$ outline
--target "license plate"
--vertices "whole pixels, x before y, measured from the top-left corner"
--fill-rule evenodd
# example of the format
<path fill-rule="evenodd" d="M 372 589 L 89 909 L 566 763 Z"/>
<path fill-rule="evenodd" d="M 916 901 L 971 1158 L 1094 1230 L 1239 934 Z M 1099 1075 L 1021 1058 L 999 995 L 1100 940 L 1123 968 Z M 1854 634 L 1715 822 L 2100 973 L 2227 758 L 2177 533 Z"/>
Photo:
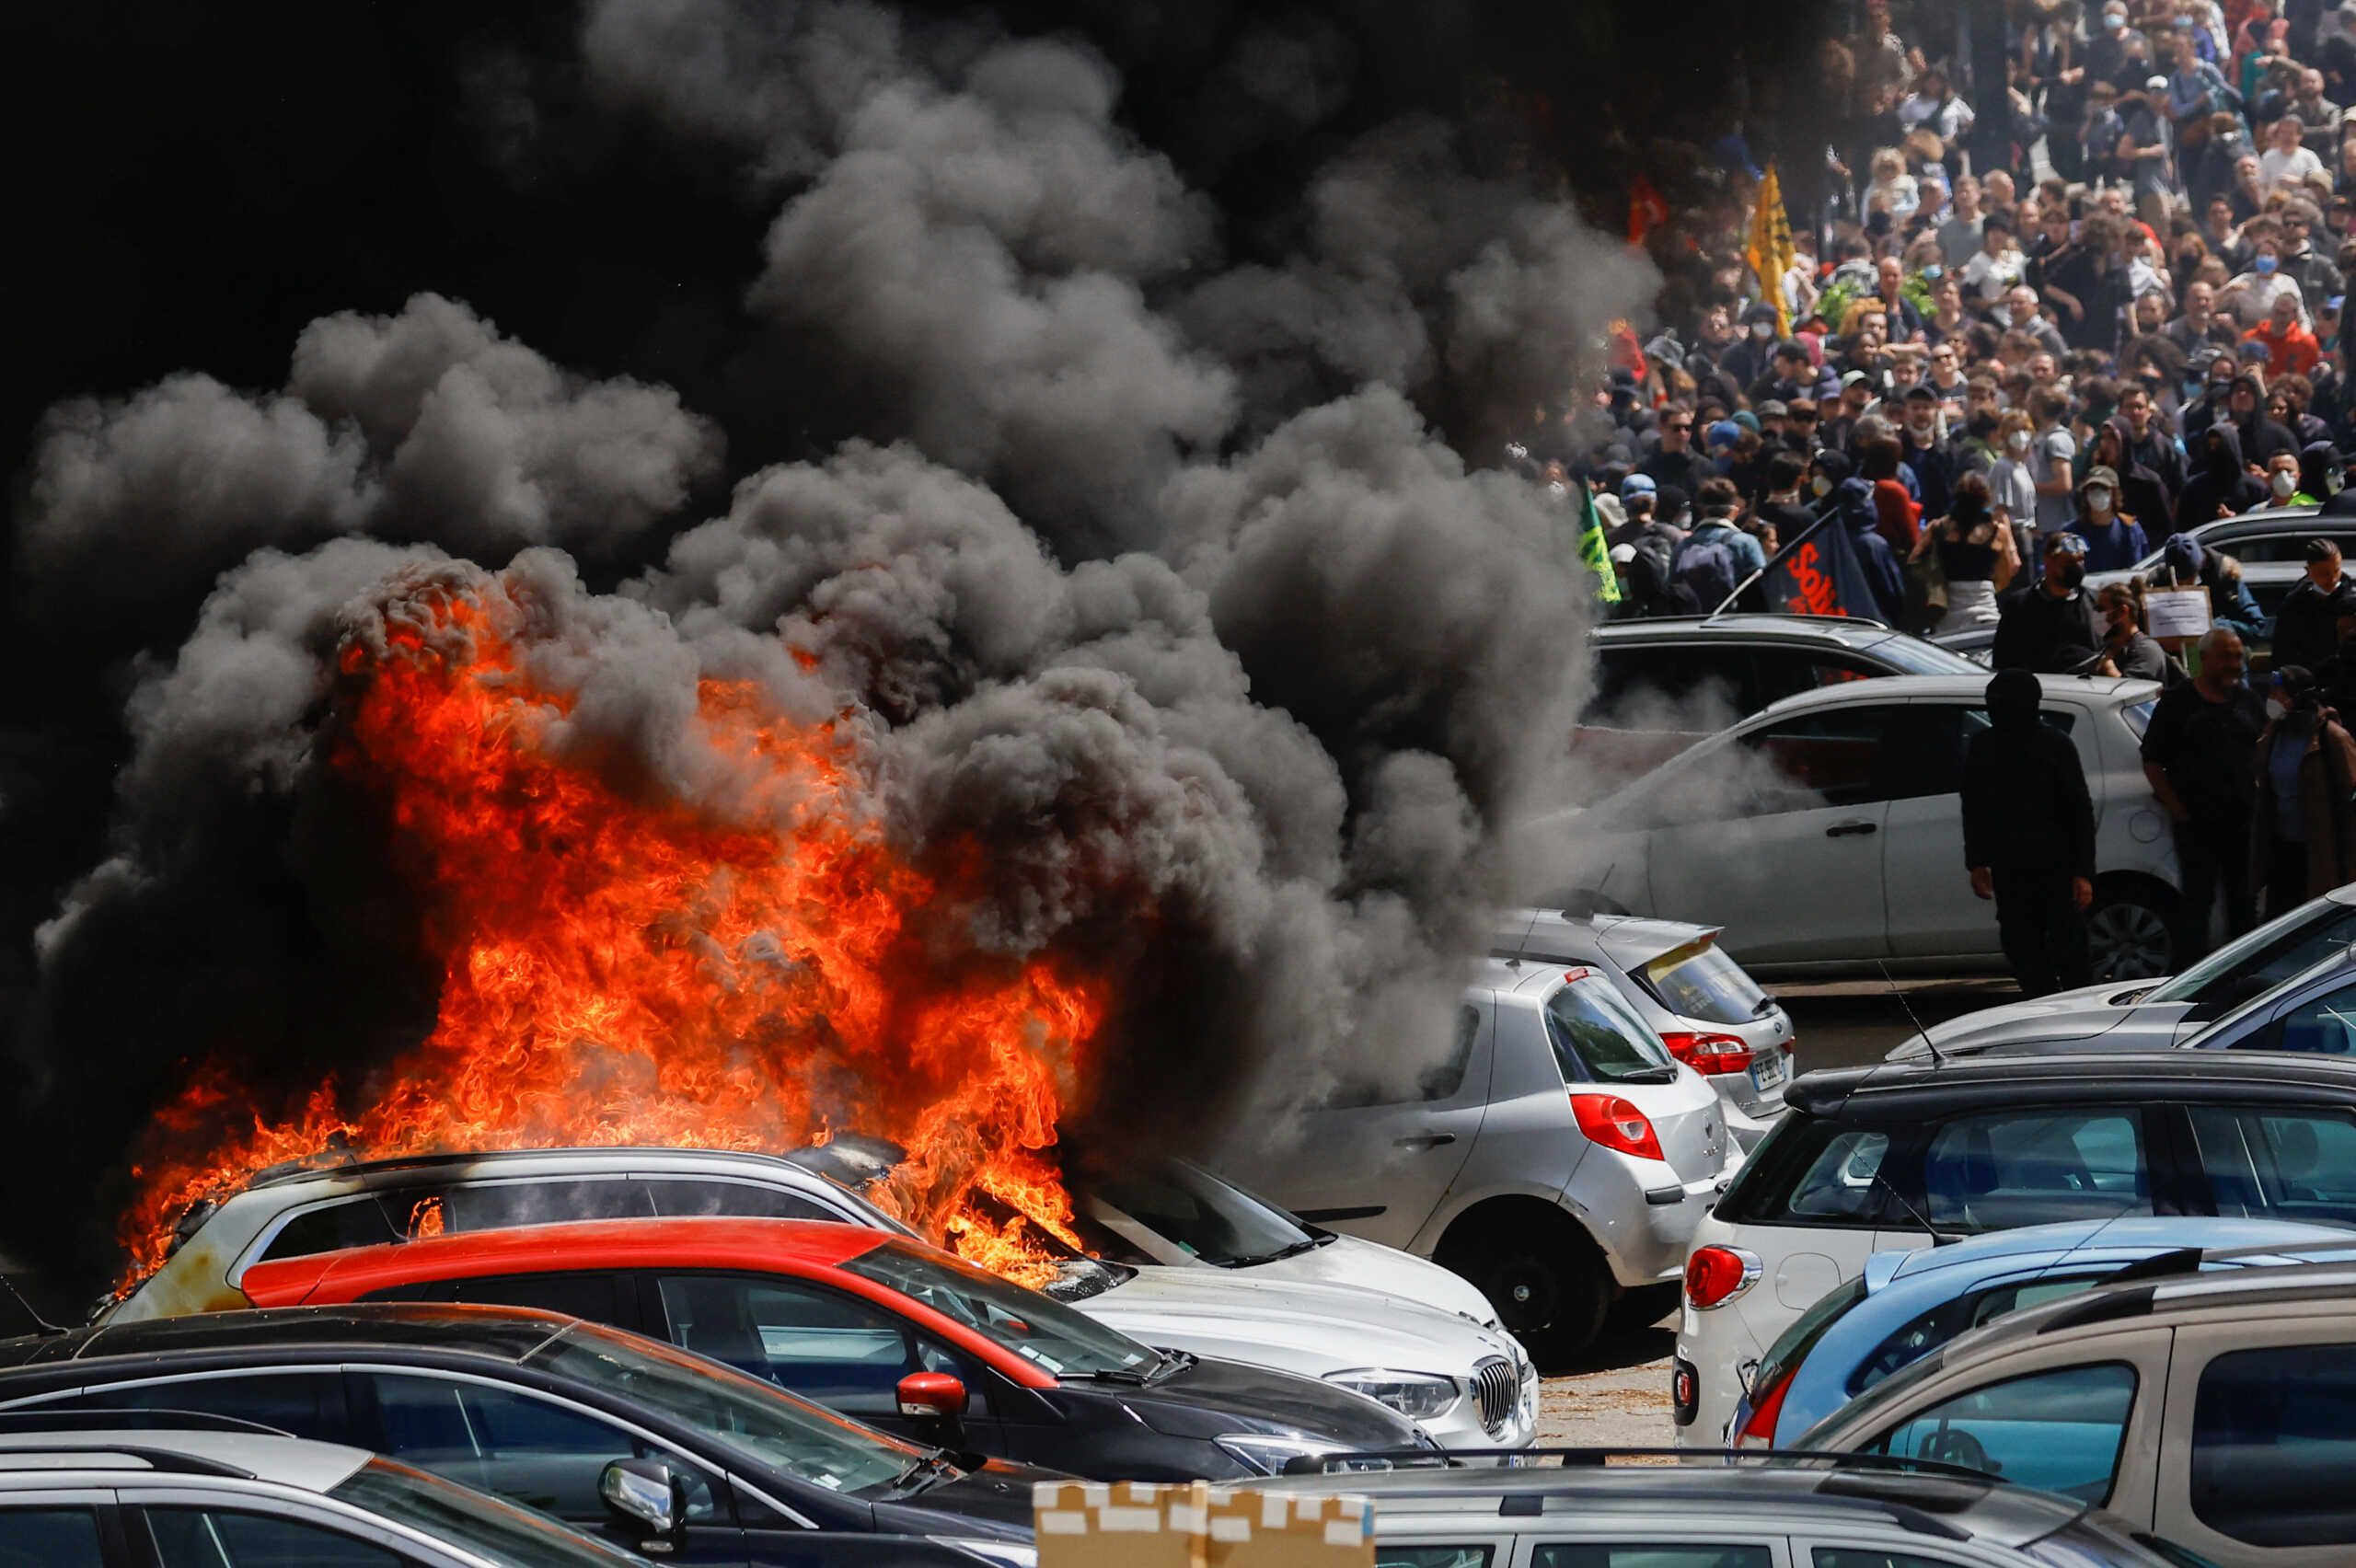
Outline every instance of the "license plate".
<path fill-rule="evenodd" d="M 1785 1071 L 1784 1055 L 1779 1047 L 1770 1047 L 1766 1052 L 1755 1056 L 1751 1073 L 1755 1089 L 1763 1092 L 1778 1086 L 1784 1080 Z"/>

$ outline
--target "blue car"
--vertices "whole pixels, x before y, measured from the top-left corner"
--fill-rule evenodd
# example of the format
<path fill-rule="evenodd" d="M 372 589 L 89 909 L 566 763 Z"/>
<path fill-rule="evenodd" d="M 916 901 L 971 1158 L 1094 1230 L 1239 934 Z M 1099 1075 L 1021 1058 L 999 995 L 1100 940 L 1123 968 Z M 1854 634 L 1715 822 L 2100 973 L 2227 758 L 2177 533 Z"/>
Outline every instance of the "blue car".
<path fill-rule="evenodd" d="M 1745 1447 L 1786 1446 L 1857 1395 L 1958 1335 L 1995 1317 L 2083 1290 L 2132 1264 L 2185 1251 L 2280 1246 L 2298 1256 L 2245 1256 L 2208 1268 L 2356 1256 L 2356 1233 L 2345 1228 L 2267 1219 L 2207 1216 L 2171 1216 L 2081 1220 L 1992 1232 L 1952 1245 L 1875 1253 L 1861 1274 L 1818 1299 L 1770 1348 L 1750 1378 L 1730 1425 Z"/>

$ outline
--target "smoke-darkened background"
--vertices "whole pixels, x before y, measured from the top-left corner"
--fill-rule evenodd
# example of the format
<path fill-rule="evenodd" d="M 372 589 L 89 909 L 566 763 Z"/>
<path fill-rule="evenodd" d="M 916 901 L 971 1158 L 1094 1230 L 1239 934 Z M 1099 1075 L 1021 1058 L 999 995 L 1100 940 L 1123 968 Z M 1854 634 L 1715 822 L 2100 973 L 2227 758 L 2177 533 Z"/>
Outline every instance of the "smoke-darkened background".
<path fill-rule="evenodd" d="M 1618 238 L 1639 173 L 1680 204 L 1721 202 L 1719 137 L 1803 167 L 1823 148 L 1802 68 L 1822 30 L 1814 4 L 1040 4 L 972 7 L 638 0 L 426 4 L 18 6 L 0 28 L 0 120 L 14 157 L 0 191 L 0 457 L 11 478 L 0 713 L 0 1003 L 11 1082 L 6 1246 L 102 1267 L 127 1148 L 191 1058 L 229 1052 L 260 1098 L 364 1072 L 431 1027 L 434 993 L 410 886 L 383 859 L 375 802 L 311 765 L 337 714 L 324 661 L 361 603 L 453 556 L 496 573 L 583 703 L 582 753 L 646 788 L 711 789 L 682 749 L 676 695 L 716 669 L 762 679 L 781 713 L 853 702 L 875 722 L 885 815 L 915 855 L 953 836 L 1001 851 L 949 940 L 983 952 L 1071 949 L 1129 974 L 1092 1120 L 1202 1137 L 1282 1041 L 1314 1064 L 1413 1049 L 1366 1026 L 1394 985 L 1433 997 L 1510 884 L 1493 836 L 1553 764 L 1578 681 L 1585 591 L 1542 497 L 1490 466 L 1506 430 L 1590 374 L 1605 322 L 1649 313 L 1664 280 Z"/>

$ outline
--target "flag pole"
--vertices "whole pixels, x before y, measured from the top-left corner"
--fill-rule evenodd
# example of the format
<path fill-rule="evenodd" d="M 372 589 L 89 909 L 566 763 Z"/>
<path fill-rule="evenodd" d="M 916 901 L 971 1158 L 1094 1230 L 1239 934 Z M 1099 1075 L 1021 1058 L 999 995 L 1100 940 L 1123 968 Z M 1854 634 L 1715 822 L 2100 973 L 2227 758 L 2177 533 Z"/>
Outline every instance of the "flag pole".
<path fill-rule="evenodd" d="M 1775 554 L 1735 588 L 1727 597 L 1703 617 L 1705 622 L 1725 614 L 1750 587 L 1760 582 L 1783 560 L 1839 514 L 1837 497 L 1828 497 L 1808 525 L 1787 543 L 1781 545 Z"/>

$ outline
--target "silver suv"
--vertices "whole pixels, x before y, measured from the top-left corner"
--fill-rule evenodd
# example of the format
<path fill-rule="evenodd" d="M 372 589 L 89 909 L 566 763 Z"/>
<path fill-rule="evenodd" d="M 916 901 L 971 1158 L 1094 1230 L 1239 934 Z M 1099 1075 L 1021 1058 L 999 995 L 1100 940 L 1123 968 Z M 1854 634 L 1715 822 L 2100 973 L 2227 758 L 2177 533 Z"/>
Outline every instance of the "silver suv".
<path fill-rule="evenodd" d="M 1492 958 L 1462 995 L 1451 1052 L 1415 1083 L 1349 1082 L 1299 1118 L 1292 1138 L 1233 1156 L 1259 1187 L 1305 1218 L 1432 1257 L 1481 1286 L 1507 1327 L 1542 1359 L 1565 1359 L 1587 1346 L 1619 1295 L 1680 1278 L 1693 1228 L 1740 1160 L 1719 1099 L 1705 1080 L 1673 1057 L 1658 1035 L 1605 974 L 1591 967 Z"/>

